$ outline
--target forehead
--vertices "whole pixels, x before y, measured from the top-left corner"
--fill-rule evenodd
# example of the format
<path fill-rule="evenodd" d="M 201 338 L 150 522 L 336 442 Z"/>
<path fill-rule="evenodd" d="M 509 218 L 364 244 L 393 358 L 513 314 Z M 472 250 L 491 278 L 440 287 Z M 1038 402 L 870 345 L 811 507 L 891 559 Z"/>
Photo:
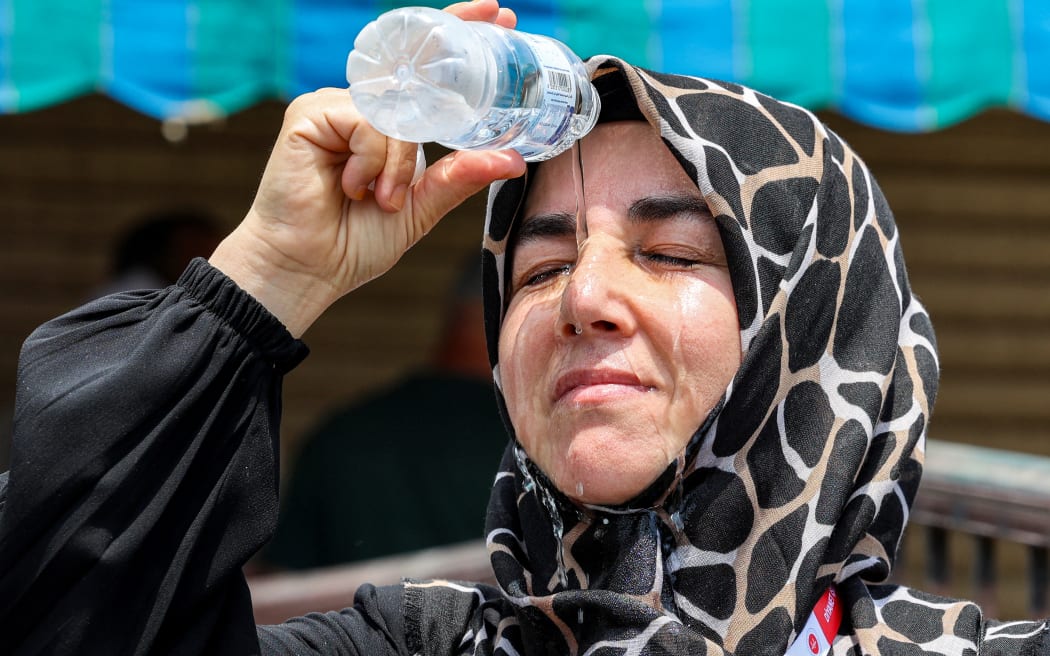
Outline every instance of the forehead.
<path fill-rule="evenodd" d="M 699 196 L 699 192 L 660 137 L 655 128 L 643 121 L 624 121 L 599 124 L 578 143 L 583 172 L 584 190 L 589 205 L 592 201 L 613 204 L 630 203 L 644 195 L 675 192 Z M 525 204 L 525 215 L 572 209 L 575 205 L 574 170 L 577 166 L 577 152 L 572 149 L 538 166 L 531 182 Z"/>

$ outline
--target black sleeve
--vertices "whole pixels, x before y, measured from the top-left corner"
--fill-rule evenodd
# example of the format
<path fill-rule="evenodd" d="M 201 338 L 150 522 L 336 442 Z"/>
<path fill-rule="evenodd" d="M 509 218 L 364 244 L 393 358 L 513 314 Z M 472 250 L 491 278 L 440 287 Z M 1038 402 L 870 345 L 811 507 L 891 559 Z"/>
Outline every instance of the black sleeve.
<path fill-rule="evenodd" d="M 261 651 L 241 566 L 272 535 L 277 513 L 277 440 L 282 376 L 306 356 L 306 348 L 257 302 L 202 259 L 194 261 L 175 286 L 162 291 L 119 294 L 96 301 L 37 329 L 26 341 L 19 362 L 11 468 L 7 482 L 0 477 L 0 636 L 5 653 L 92 654 L 252 654 Z M 334 642 L 324 631 L 367 630 L 378 623 L 350 608 L 345 621 L 331 628 L 307 620 L 260 632 L 268 648 L 284 644 L 290 654 L 308 644 Z M 389 642 L 382 630 L 361 639 Z M 400 611 L 397 602 L 385 606 L 387 613 Z M 359 611 L 375 611 L 359 603 Z"/>
<path fill-rule="evenodd" d="M 264 654 L 292 654 L 299 655 L 314 654 L 330 656 L 408 656 L 411 652 L 406 645 L 403 606 L 403 588 L 399 586 L 377 587 L 363 584 L 355 595 L 354 606 L 339 612 L 315 613 L 290 620 L 280 625 L 259 627 L 259 640 Z"/>

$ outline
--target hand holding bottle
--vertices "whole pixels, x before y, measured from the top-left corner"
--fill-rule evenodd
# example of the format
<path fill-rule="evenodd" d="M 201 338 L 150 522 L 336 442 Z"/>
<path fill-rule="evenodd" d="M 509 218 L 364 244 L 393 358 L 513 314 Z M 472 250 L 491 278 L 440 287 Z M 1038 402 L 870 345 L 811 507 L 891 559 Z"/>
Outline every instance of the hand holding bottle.
<path fill-rule="evenodd" d="M 528 161 L 542 161 L 557 156 L 590 131 L 600 113 L 600 99 L 583 61 L 563 43 L 549 37 L 512 30 L 490 22 L 462 20 L 451 13 L 425 7 L 402 7 L 382 14 L 359 32 L 347 61 L 347 77 L 356 106 L 379 131 L 394 138 L 417 142 L 436 142 L 455 150 L 486 150 L 514 148 Z"/>
<path fill-rule="evenodd" d="M 218 247 L 210 260 L 282 321 L 295 336 L 299 336 L 338 298 L 388 270 L 408 248 L 430 231 L 445 214 L 494 180 L 523 175 L 526 166 L 518 153 L 511 151 L 454 152 L 431 164 L 416 184 L 410 187 L 416 163 L 416 145 L 386 137 L 368 124 L 357 110 L 345 89 L 325 89 L 296 98 L 289 106 L 254 201 L 244 220 Z M 450 6 L 446 10 L 466 20 L 483 20 L 512 28 L 517 20 L 511 11 L 500 8 L 496 0 L 480 0 Z"/>

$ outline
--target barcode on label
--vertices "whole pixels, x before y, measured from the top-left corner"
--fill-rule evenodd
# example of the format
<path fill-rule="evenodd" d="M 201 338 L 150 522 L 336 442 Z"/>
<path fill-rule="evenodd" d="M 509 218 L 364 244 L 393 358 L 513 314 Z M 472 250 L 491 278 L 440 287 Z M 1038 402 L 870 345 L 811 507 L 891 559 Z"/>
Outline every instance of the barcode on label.
<path fill-rule="evenodd" d="M 548 69 L 547 71 L 548 85 L 552 90 L 567 93 L 572 90 L 572 83 L 569 74 L 563 71 Z"/>

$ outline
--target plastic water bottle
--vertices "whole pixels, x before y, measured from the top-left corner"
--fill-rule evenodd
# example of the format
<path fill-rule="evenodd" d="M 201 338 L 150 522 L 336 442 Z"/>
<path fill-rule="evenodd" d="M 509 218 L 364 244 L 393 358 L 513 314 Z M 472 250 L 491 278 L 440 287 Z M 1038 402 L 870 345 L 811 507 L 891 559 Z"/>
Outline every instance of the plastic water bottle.
<path fill-rule="evenodd" d="M 590 83 L 583 62 L 564 44 L 546 37 L 510 30 L 485 22 L 464 21 L 444 11 L 423 7 L 407 7 L 384 13 L 359 32 L 347 61 L 347 77 L 356 107 L 379 132 L 401 140 L 413 142 L 437 142 L 451 149 L 467 150 L 515 148 L 528 161 L 543 161 L 565 151 L 595 125 L 600 107 L 598 94 Z"/>

